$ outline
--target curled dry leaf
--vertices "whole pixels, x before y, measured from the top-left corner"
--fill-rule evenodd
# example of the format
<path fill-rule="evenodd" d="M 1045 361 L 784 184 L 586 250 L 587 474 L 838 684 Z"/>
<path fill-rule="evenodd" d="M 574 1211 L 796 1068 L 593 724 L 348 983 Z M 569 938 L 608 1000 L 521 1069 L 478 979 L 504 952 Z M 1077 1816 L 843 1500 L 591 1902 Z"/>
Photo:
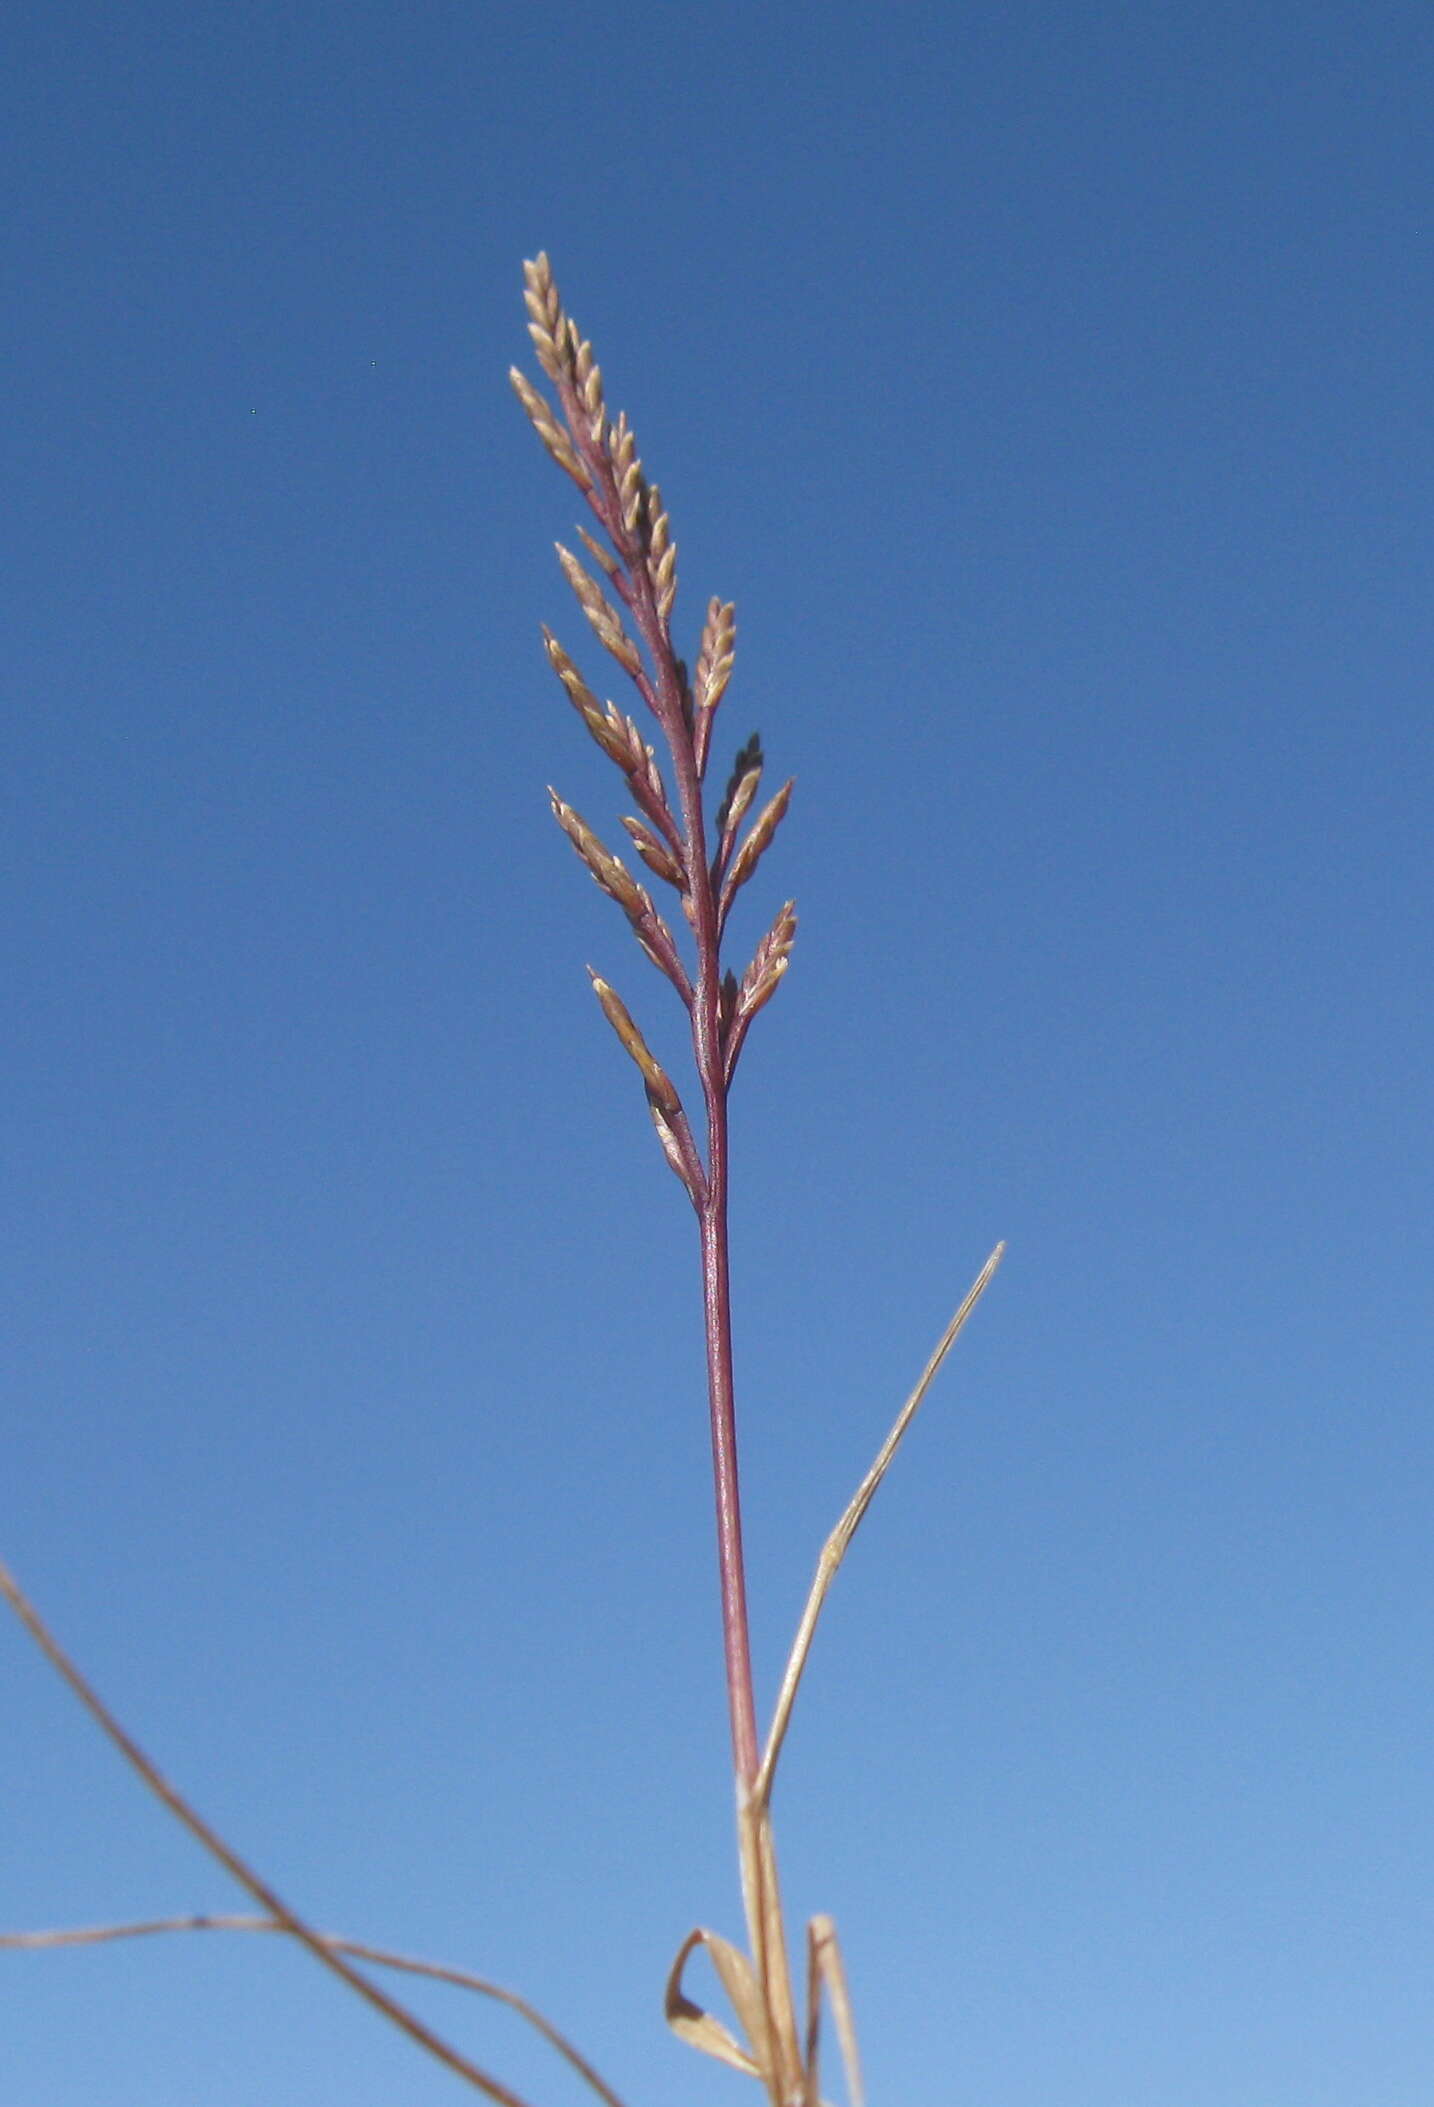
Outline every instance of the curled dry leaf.
<path fill-rule="evenodd" d="M 754 1974 L 745 1955 L 723 1937 L 699 1927 L 686 1936 L 670 1970 L 665 1996 L 665 2015 L 674 2032 L 690 2045 L 745 2074 L 764 2079 L 768 2073 L 749 2050 L 743 2048 L 730 2029 L 687 1997 L 681 1985 L 688 1957 L 698 1946 L 707 1952 L 749 2042 L 759 2041 L 766 2028 Z"/>

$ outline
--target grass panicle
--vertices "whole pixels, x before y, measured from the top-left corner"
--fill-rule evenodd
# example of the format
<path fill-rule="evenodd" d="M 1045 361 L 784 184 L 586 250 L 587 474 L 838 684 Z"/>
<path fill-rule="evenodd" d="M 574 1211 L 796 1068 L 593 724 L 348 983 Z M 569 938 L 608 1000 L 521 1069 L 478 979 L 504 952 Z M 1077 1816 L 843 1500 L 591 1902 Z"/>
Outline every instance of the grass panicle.
<path fill-rule="evenodd" d="M 654 1059 L 630 1013 L 605 980 L 592 974 L 600 1004 L 642 1077 L 659 1143 L 692 1199 L 700 1227 L 725 1663 L 738 1802 L 738 1845 L 750 1951 L 704 1928 L 688 1934 L 672 1967 L 666 1998 L 667 2019 L 681 2038 L 760 2082 L 774 2107 L 817 2107 L 821 2005 L 831 2004 L 853 2107 L 862 2099 L 851 2007 L 833 1921 L 817 1916 L 807 1928 L 806 2021 L 798 2032 L 770 1809 L 776 1763 L 822 1605 L 852 1536 L 935 1373 L 1000 1261 L 998 1245 L 958 1311 L 857 1494 L 824 1548 L 762 1754 L 757 1753 L 742 1553 L 727 1252 L 728 1094 L 751 1022 L 776 992 L 791 962 L 797 927 L 794 902 L 785 901 L 740 977 L 721 960 L 721 945 L 737 893 L 753 879 L 791 806 L 792 780 L 757 807 L 765 756 L 756 734 L 739 747 L 708 836 L 702 794 L 715 717 L 734 670 L 736 623 L 733 603 L 709 599 L 692 682 L 672 643 L 676 550 L 656 485 L 645 483 L 627 418 L 608 423 L 592 350 L 565 312 L 545 255 L 525 266 L 527 300 L 540 364 L 558 392 L 557 411 L 519 391 L 550 452 L 552 431 L 581 464 L 576 480 L 609 543 L 578 529 L 623 612 L 561 544 L 559 561 L 596 636 L 632 681 L 665 741 L 672 793 L 649 747 L 641 776 L 645 817 L 621 820 L 647 867 L 679 892 L 695 955 L 685 982 L 672 967 L 666 925 L 654 944 L 652 900 L 556 792 L 552 809 L 599 885 L 623 909 L 641 947 L 675 985 L 690 1016 L 693 1062 L 707 1113 L 706 1155 L 699 1160 L 672 1081 Z M 562 647 L 545 631 L 549 660 L 600 748 L 636 784 L 636 727 L 609 702 L 600 706 Z M 689 1998 L 683 1986 L 686 1963 L 698 1949 L 707 1954 L 737 2022 L 737 2034 Z M 634 665 L 625 615 L 642 643 L 645 656 Z"/>

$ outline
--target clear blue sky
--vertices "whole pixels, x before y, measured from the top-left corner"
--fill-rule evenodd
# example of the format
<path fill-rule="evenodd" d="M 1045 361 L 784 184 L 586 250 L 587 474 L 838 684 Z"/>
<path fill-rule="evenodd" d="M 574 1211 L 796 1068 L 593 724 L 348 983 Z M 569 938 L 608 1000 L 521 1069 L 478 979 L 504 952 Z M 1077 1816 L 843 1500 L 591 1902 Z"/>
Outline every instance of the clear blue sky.
<path fill-rule="evenodd" d="M 529 432 L 503 377 L 525 350 L 519 264 L 543 245 L 674 512 L 688 637 L 712 591 L 736 599 L 741 632 L 718 760 L 755 727 L 798 795 L 736 940 L 790 891 L 803 917 L 794 970 L 749 1042 L 736 1100 L 738 1359 L 756 1653 L 769 1700 L 816 1551 L 950 1309 L 998 1235 L 1010 1256 L 837 1583 L 777 1796 L 790 1903 L 840 1921 L 875 2107 L 1423 2107 L 1434 2089 L 1434 1719 L 1431 906 L 1434 20 L 1423 4 L 789 6 L 77 5 L 17 6 L 4 33 L 4 1426 L 0 1545 L 74 1651 L 175 1779 L 318 1922 L 498 1974 L 572 2030 L 634 2107 L 713 2107 L 757 2092 L 666 2037 L 660 1983 L 689 1924 L 738 1929 L 691 1224 L 582 969 L 605 970 L 677 1061 L 677 1010 L 549 820 L 547 781 L 611 833 L 616 786 L 540 659 L 543 618 L 607 681 L 550 555 L 578 503 Z M 7 2107 L 436 2107 L 464 2090 L 281 1946 L 199 1939 L 0 1961 L 0 2097 Z M 32 1927 L 237 1905 L 7 1623 L 0 1631 L 0 1924 Z M 587 2098 L 513 2020 L 438 1992 L 422 2008 L 543 2107 Z"/>

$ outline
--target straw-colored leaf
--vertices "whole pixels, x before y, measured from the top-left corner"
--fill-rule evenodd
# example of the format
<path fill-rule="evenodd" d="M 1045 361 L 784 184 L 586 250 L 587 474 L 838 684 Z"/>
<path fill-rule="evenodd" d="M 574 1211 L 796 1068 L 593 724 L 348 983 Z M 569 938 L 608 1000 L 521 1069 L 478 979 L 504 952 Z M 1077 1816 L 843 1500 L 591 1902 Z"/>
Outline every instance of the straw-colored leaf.
<path fill-rule="evenodd" d="M 762 2058 L 769 2069 L 775 2097 L 783 2104 L 792 2098 L 801 2080 L 801 2061 L 782 1906 L 769 1806 L 751 1795 L 738 1807 L 739 1862 L 748 1930 L 764 2016 Z"/>
<path fill-rule="evenodd" d="M 1003 1241 L 995 1247 L 948 1324 L 860 1486 L 823 1547 L 787 1665 L 752 1797 L 759 1804 L 769 1804 L 776 1765 L 824 1601 L 851 1541 L 935 1377 L 1000 1264 L 1006 1247 Z"/>
<path fill-rule="evenodd" d="M 864 2107 L 864 2093 L 850 1997 L 833 1918 L 825 1913 L 812 1917 L 808 1927 L 808 2011 L 805 2107 L 820 2107 L 819 2072 L 820 2015 L 823 1989 L 831 2003 L 846 2079 L 850 2107 Z"/>

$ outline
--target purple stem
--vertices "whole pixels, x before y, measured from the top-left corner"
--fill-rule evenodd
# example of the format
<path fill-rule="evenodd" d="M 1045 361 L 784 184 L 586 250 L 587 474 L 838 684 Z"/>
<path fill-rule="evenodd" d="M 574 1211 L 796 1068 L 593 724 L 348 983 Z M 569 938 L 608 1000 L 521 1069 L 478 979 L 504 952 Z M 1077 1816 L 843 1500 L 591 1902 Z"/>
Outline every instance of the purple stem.
<path fill-rule="evenodd" d="M 684 829 L 682 856 L 688 883 L 698 971 L 689 1001 L 695 1060 L 707 1107 L 709 1148 L 705 1191 L 694 1197 L 699 1219 L 717 1540 L 725 1667 L 734 1768 L 744 1798 L 757 1777 L 759 1762 L 742 1537 L 733 1368 L 728 1225 L 728 1078 L 720 1027 L 720 914 L 706 849 L 699 752 L 685 712 L 683 682 L 667 626 L 659 610 L 642 550 L 623 525 L 621 505 L 605 449 L 594 441 L 572 385 L 564 379 L 557 384 L 569 429 L 594 478 L 587 494 L 593 511 L 624 560 L 626 573 L 613 581 L 635 622 L 654 668 L 655 686 L 638 681 L 661 726 L 671 752 Z"/>

